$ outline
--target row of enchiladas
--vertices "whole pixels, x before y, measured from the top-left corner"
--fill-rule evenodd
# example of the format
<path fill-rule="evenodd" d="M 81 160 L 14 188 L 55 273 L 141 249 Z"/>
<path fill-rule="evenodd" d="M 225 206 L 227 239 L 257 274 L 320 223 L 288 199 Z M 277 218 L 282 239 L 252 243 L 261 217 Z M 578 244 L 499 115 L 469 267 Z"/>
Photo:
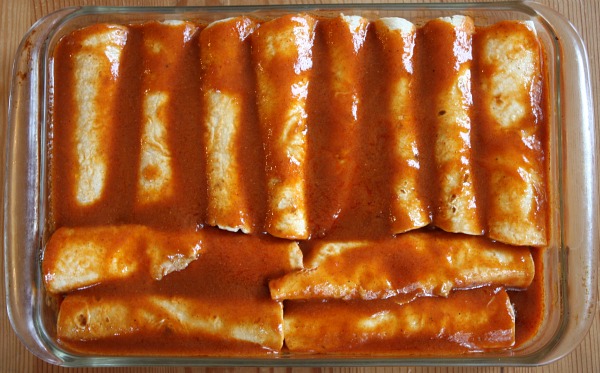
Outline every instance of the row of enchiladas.
<path fill-rule="evenodd" d="M 54 167 L 56 189 L 54 211 L 59 225 L 98 206 L 107 206 L 124 190 L 132 190 L 131 198 L 113 209 L 112 221 L 144 211 L 148 214 L 184 193 L 189 199 L 184 205 L 195 204 L 198 223 L 246 233 L 266 232 L 279 238 L 302 239 L 331 233 L 340 222 L 366 209 L 363 221 L 385 214 L 381 224 L 390 235 L 434 225 L 448 232 L 483 235 L 508 244 L 544 246 L 547 238 L 546 136 L 542 52 L 533 28 L 527 23 L 509 22 L 475 30 L 472 20 L 462 16 L 433 20 L 419 28 L 400 18 L 386 18 L 371 22 L 355 15 L 319 20 L 307 15 L 291 15 L 263 23 L 244 17 L 215 22 L 205 27 L 185 21 L 130 26 L 98 25 L 70 34 L 59 48 L 60 58 L 56 58 L 54 142 L 56 165 L 69 164 L 70 168 Z M 367 205 L 383 199 L 370 213 Z"/>
<path fill-rule="evenodd" d="M 128 26 L 99 24 L 75 31 L 61 39 L 53 58 L 51 151 L 51 235 L 44 252 L 42 267 L 47 292 L 59 300 L 56 335 L 61 344 L 78 351 L 111 354 L 253 355 L 286 350 L 300 352 L 423 353 L 476 351 L 516 345 L 516 314 L 509 293 L 530 288 L 539 262 L 528 246 L 544 247 L 548 240 L 546 124 L 543 53 L 532 26 L 525 22 L 506 22 L 478 28 L 468 16 L 434 19 L 419 27 L 401 18 L 366 19 L 355 15 L 324 18 L 300 14 L 263 21 L 243 16 L 204 24 L 180 21 L 154 22 Z"/>
<path fill-rule="evenodd" d="M 66 294 L 60 305 L 57 323 L 57 337 L 65 345 L 79 351 L 114 354 L 213 354 L 217 355 L 256 354 L 281 351 L 285 342 L 286 350 L 298 352 L 427 353 L 450 353 L 512 347 L 516 342 L 515 313 L 505 288 L 524 290 L 534 281 L 534 262 L 529 249 L 491 242 L 483 237 L 457 235 L 444 232 L 412 232 L 381 241 L 318 241 L 313 247 L 300 249 L 297 242 L 221 231 L 210 228 L 199 231 L 165 233 L 142 226 L 61 228 L 51 238 L 46 249 L 43 267 L 47 291 L 54 294 Z"/>

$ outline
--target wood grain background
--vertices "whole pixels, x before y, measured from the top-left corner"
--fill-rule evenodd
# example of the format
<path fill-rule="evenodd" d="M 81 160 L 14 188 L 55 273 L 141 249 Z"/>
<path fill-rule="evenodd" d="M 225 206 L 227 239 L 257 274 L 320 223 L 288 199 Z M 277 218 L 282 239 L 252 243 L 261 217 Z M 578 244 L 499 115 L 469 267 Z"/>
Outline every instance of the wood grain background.
<path fill-rule="evenodd" d="M 6 299 L 5 286 L 0 288 L 0 372 L 69 372 L 73 373 L 88 372 L 174 372 L 187 373 L 192 372 L 293 373 L 388 373 L 421 372 L 594 372 L 600 371 L 600 306 L 596 310 L 596 315 L 593 325 L 581 344 L 571 353 L 564 358 L 547 366 L 532 368 L 475 368 L 471 367 L 447 368 L 420 368 L 404 367 L 382 368 L 269 368 L 194 368 L 174 367 L 152 368 L 109 368 L 95 369 L 91 368 L 67 369 L 54 366 L 39 360 L 26 350 L 11 328 L 6 311 Z M 20 41 L 31 25 L 38 19 L 47 14 L 64 7 L 81 5 L 156 6 L 215 5 L 231 5 L 244 3 L 242 1 L 196 0 L 189 1 L 183 0 L 122 1 L 114 0 L 91 1 L 77 0 L 0 0 L 0 142 L 2 149 L 0 156 L 0 164 L 4 165 L 4 129 L 6 123 L 12 61 Z M 590 62 L 596 114 L 600 114 L 598 102 L 599 92 L 600 64 L 598 60 L 600 56 L 600 2 L 596 0 L 538 0 L 561 13 L 569 19 L 579 31 L 587 46 Z M 0 277 L 4 279 L 4 255 L 0 259 Z M 281 1 L 255 1 L 252 3 L 281 3 Z M 310 1 L 289 1 L 286 3 L 313 3 Z M 356 1 L 345 1 L 352 4 Z"/>

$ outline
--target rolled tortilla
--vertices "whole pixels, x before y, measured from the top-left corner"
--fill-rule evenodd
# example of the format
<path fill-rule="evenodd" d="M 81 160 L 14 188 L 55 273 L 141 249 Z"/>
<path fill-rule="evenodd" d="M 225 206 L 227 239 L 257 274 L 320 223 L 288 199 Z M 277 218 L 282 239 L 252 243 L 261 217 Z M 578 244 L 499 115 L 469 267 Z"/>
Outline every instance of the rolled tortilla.
<path fill-rule="evenodd" d="M 316 94 L 318 112 L 309 112 L 309 152 L 313 151 L 313 156 L 309 158 L 309 211 L 312 234 L 322 236 L 330 231 L 338 219 L 347 209 L 352 196 L 352 183 L 357 165 L 357 143 L 360 139 L 359 123 L 359 112 L 363 110 L 361 86 L 357 83 L 364 77 L 364 45 L 369 23 L 367 19 L 359 16 L 349 16 L 341 15 L 334 18 L 320 20 L 317 33 L 322 36 L 322 44 L 315 47 L 323 50 L 321 59 L 314 62 L 323 66 L 314 73 L 320 75 L 312 86 L 327 94 Z M 310 102 L 313 97 L 309 97 L 309 107 L 313 107 Z"/>
<path fill-rule="evenodd" d="M 138 180 L 137 202 L 142 205 L 151 204 L 168 200 L 174 193 L 174 182 L 172 152 L 169 145 L 169 132 L 174 130 L 169 111 L 172 106 L 173 86 L 172 82 L 178 74 L 177 68 L 184 57 L 187 49 L 192 47 L 192 36 L 199 28 L 190 22 L 172 21 L 166 22 L 151 22 L 144 25 L 142 41 L 142 59 L 144 66 L 144 73 L 142 83 L 142 123 L 140 157 Z"/>
<path fill-rule="evenodd" d="M 309 233 L 306 206 L 306 184 L 305 169 L 307 125 L 306 102 L 312 65 L 312 48 L 314 40 L 316 20 L 310 16 L 301 14 L 284 16 L 265 23 L 251 36 L 257 83 L 257 101 L 260 125 L 262 130 L 266 155 L 266 166 L 268 209 L 265 225 L 267 232 L 277 237 L 295 239 L 306 239 Z"/>
<path fill-rule="evenodd" d="M 279 300 L 290 299 L 383 299 L 401 295 L 416 296 L 448 296 L 451 290 L 479 287 L 489 285 L 523 289 L 531 285 L 535 272 L 533 259 L 529 248 L 517 248 L 494 242 L 482 237 L 453 234 L 442 232 L 409 232 L 388 240 L 374 241 L 325 242 L 316 244 L 305 258 L 304 268 L 270 281 L 269 285 L 272 297 Z"/>
<path fill-rule="evenodd" d="M 418 122 L 415 109 L 418 104 L 414 92 L 415 86 L 414 65 L 414 52 L 416 33 L 416 26 L 405 19 L 394 17 L 377 19 L 374 23 L 376 32 L 383 47 L 385 71 L 389 79 L 390 93 L 388 107 L 390 118 L 391 153 L 392 195 L 390 207 L 392 220 L 392 234 L 401 233 L 431 224 L 431 213 L 422 189 L 419 184 L 421 167 L 418 138 Z"/>
<path fill-rule="evenodd" d="M 91 205 L 99 201 L 106 186 L 111 139 L 115 136 L 118 117 L 116 110 L 120 74 L 121 56 L 128 38 L 128 29 L 122 26 L 101 24 L 86 28 L 71 35 L 72 42 L 81 46 L 72 55 L 73 97 L 75 109 L 72 119 L 75 123 L 74 140 L 75 165 L 74 170 L 75 200 L 77 205 L 84 206 Z"/>
<path fill-rule="evenodd" d="M 210 228 L 203 228 L 202 255 L 184 270 L 165 277 L 160 281 L 147 281 L 142 278 L 131 277 L 79 291 L 66 297 L 60 307 L 57 332 L 60 340 L 77 350 L 90 351 L 99 348 L 105 353 L 123 352 L 119 347 L 127 346 L 126 353 L 151 353 L 153 348 L 160 352 L 171 351 L 175 354 L 220 354 L 257 353 L 265 350 L 279 350 L 283 342 L 283 312 L 281 303 L 270 298 L 266 284 L 269 279 L 302 267 L 302 254 L 296 242 L 264 236 L 239 234 Z M 164 346 L 182 346 L 182 349 L 169 349 Z"/>
<path fill-rule="evenodd" d="M 247 38 L 259 25 L 248 17 L 237 17 L 214 22 L 207 26 L 200 34 L 201 63 L 203 71 L 203 100 L 205 111 L 205 142 L 207 158 L 208 203 L 207 216 L 207 224 L 231 231 L 240 230 L 245 233 L 250 233 L 253 226 L 249 212 L 250 204 L 244 182 L 249 182 L 242 179 L 242 166 L 239 159 L 245 155 L 238 151 L 242 126 L 247 125 L 250 120 L 248 111 L 248 102 L 254 102 L 254 96 L 249 94 L 254 88 L 249 80 L 247 68 L 250 64 L 250 51 Z"/>
<path fill-rule="evenodd" d="M 141 294 L 127 297 L 117 296 L 100 297 L 81 295 L 68 295 L 61 304 L 57 324 L 57 335 L 62 343 L 72 344 L 80 349 L 93 349 L 94 345 L 85 345 L 85 342 L 123 339 L 135 342 L 125 350 L 117 348 L 122 344 L 116 343 L 113 352 L 118 350 L 120 354 L 128 354 L 136 351 L 136 344 L 143 345 L 159 339 L 162 344 L 177 343 L 179 339 L 195 340 L 196 351 L 193 347 L 191 353 L 234 353 L 236 348 L 249 348 L 277 351 L 281 349 L 283 342 L 283 311 L 281 303 L 268 300 L 242 300 L 193 297 Z M 226 350 L 210 350 L 211 344 L 228 346 Z M 178 355 L 186 351 L 174 351 Z M 211 343 L 201 343 L 204 339 Z"/>
<path fill-rule="evenodd" d="M 515 320 L 514 311 L 507 293 L 502 289 L 481 288 L 472 290 L 452 292 L 448 298 L 425 297 L 406 304 L 397 304 L 393 299 L 362 301 L 288 301 L 285 306 L 284 325 L 285 343 L 289 350 L 295 352 L 315 352 L 319 353 L 346 352 L 368 353 L 409 354 L 429 352 L 442 353 L 475 351 L 493 348 L 505 348 L 513 346 L 515 339 Z"/>
<path fill-rule="evenodd" d="M 60 228 L 51 237 L 46 246 L 42 263 L 42 268 L 46 289 L 51 293 L 63 293 L 117 279 L 123 280 L 141 272 L 152 279 L 160 280 L 169 273 L 184 269 L 203 252 L 202 233 L 194 231 L 170 232 L 162 232 L 138 225 L 125 225 L 121 226 L 104 226 L 94 227 Z"/>
<path fill-rule="evenodd" d="M 481 140 L 480 151 L 480 163 L 486 181 L 487 201 L 487 225 L 489 237 L 508 244 L 542 246 L 547 244 L 547 191 L 545 175 L 546 159 L 545 145 L 547 136 L 544 112 L 542 68 L 542 50 L 532 25 L 528 22 L 501 22 L 492 26 L 480 29 L 474 40 L 476 53 L 474 58 L 478 68 L 477 102 L 480 108 L 478 133 Z"/>
<path fill-rule="evenodd" d="M 428 136 L 434 138 L 432 142 L 435 176 L 433 182 L 438 189 L 432 202 L 433 212 L 433 223 L 438 227 L 447 231 L 477 235 L 483 234 L 483 229 L 478 212 L 475 197 L 471 150 L 471 111 L 473 104 L 471 88 L 472 37 L 474 30 L 473 20 L 464 16 L 454 16 L 447 18 L 441 18 L 430 21 L 420 29 L 420 37 L 417 41 L 421 49 L 420 61 L 422 94 L 431 100 L 431 106 L 423 105 L 423 116 L 428 124 Z"/>

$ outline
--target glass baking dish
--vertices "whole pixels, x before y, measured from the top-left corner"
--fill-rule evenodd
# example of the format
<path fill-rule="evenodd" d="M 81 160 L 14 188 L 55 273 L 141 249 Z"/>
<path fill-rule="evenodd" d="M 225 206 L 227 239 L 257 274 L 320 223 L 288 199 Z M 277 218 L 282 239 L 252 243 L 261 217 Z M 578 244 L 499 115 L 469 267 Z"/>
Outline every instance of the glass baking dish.
<path fill-rule="evenodd" d="M 588 62 L 585 47 L 573 26 L 558 13 L 537 3 L 516 1 L 499 3 L 444 4 L 392 4 L 265 6 L 255 7 L 116 8 L 96 7 L 67 8 L 44 17 L 33 26 L 20 45 L 14 62 L 6 141 L 7 160 L 4 175 L 4 228 L 5 281 L 8 313 L 13 328 L 27 348 L 38 357 L 52 363 L 67 366 L 195 365 L 212 366 L 295 366 L 476 365 L 518 366 L 546 364 L 558 359 L 572 350 L 582 339 L 593 321 L 596 299 L 596 263 L 598 240 L 596 139 Z M 46 304 L 40 266 L 41 253 L 48 236 L 46 225 L 48 206 L 48 145 L 50 59 L 59 39 L 74 30 L 98 22 L 137 23 L 152 20 L 193 20 L 207 23 L 235 15 L 250 14 L 263 18 L 297 12 L 308 12 L 320 15 L 353 14 L 373 19 L 386 16 L 403 17 L 417 24 L 436 17 L 463 14 L 472 17 L 477 25 L 485 25 L 508 19 L 532 21 L 546 51 L 549 77 L 549 100 L 551 228 L 549 248 L 543 258 L 545 299 L 543 324 L 533 340 L 513 350 L 455 356 L 424 357 L 404 356 L 369 357 L 346 355 L 296 355 L 288 353 L 262 357 L 139 357 L 78 355 L 63 349 L 53 338 L 51 311 Z"/>

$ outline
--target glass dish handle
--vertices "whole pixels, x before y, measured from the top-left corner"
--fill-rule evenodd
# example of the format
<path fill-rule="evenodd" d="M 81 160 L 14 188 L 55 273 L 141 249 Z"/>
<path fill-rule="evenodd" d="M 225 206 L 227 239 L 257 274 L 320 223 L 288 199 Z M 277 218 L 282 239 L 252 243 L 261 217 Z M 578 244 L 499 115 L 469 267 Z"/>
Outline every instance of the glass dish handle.
<path fill-rule="evenodd" d="M 42 80 L 44 75 L 45 58 L 40 51 L 46 50 L 41 44 L 46 42 L 48 34 L 69 14 L 74 12 L 77 8 L 65 8 L 40 19 L 32 26 L 19 45 L 14 62 L 9 102 L 8 121 L 5 134 L 6 139 L 3 202 L 4 212 L 3 221 L 5 286 L 7 310 L 12 327 L 25 346 L 35 355 L 49 362 L 60 363 L 54 355 L 42 347 L 46 344 L 40 339 L 36 329 L 34 314 L 37 287 L 35 282 L 40 281 L 38 272 L 42 229 L 39 219 L 40 197 L 40 145 L 42 131 L 40 124 L 45 114 L 40 108 L 46 107 L 39 101 L 44 97 Z"/>
<path fill-rule="evenodd" d="M 597 213 L 598 203 L 597 135 L 594 122 L 593 98 L 589 73 L 589 61 L 584 43 L 573 25 L 557 12 L 543 5 L 533 2 L 525 3 L 542 15 L 557 37 L 556 43 L 563 74 L 559 77 L 562 101 L 560 107 L 563 126 L 561 133 L 563 149 L 569 149 L 568 155 L 562 154 L 564 171 L 562 183 L 564 215 L 563 239 L 562 268 L 567 279 L 565 289 L 559 290 L 569 298 L 564 300 L 565 323 L 562 327 L 562 336 L 544 359 L 544 363 L 549 363 L 566 355 L 580 343 L 587 333 L 594 318 L 597 298 L 597 263 L 599 232 Z M 575 186 L 566 181 L 577 178 L 583 182 Z M 568 213 L 581 215 L 578 219 L 569 218 Z M 564 165 L 578 165 L 578 167 L 565 167 Z M 595 226 L 585 226 L 582 221 Z M 567 161 L 566 156 L 572 158 Z"/>

